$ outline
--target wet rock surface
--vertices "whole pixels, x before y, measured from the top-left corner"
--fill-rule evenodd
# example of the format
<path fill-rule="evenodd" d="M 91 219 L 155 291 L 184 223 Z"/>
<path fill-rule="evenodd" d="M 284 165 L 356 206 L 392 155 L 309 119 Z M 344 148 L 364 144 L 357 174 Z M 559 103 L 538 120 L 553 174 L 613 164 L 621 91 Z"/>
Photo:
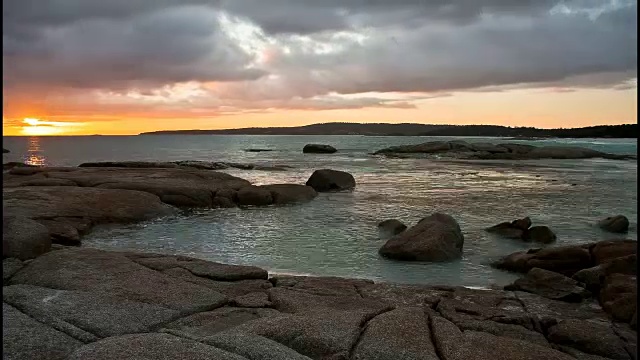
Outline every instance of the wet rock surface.
<path fill-rule="evenodd" d="M 364 280 L 327 277 L 275 276 L 267 281 L 267 272 L 258 268 L 218 264 L 186 257 L 77 248 L 66 248 L 47 253 L 26 264 L 10 260 L 17 268 L 3 288 L 3 350 L 7 359 L 144 359 L 536 359 L 572 359 L 579 358 L 630 359 L 636 345 L 635 331 L 627 324 L 616 322 L 591 298 L 575 303 L 548 299 L 533 293 L 502 290 L 477 290 L 460 287 L 388 284 Z"/>

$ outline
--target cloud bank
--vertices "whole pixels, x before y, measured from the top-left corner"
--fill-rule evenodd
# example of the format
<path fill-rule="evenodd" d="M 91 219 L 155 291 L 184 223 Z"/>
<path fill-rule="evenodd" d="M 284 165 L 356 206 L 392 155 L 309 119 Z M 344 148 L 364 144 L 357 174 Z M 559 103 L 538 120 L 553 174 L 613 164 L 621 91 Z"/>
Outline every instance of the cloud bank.
<path fill-rule="evenodd" d="M 534 87 L 625 89 L 637 78 L 637 2 L 628 0 L 402 0 L 395 1 L 375 0 L 112 0 L 7 0 L 3 2 L 3 88 L 9 100 L 32 95 L 46 96 L 46 101 L 73 111 L 74 104 L 89 104 L 93 107 L 139 109 L 149 106 L 170 110 L 234 112 L 276 109 L 347 109 L 369 107 L 412 108 L 415 101 L 462 92 Z"/>

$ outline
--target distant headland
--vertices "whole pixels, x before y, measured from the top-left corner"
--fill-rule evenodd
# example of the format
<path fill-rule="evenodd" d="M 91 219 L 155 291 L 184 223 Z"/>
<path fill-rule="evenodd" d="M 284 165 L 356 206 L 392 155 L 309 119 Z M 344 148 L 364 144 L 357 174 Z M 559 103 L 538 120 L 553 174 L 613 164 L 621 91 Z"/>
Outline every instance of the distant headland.
<path fill-rule="evenodd" d="M 267 127 L 261 128 L 257 127 L 249 128 L 214 130 L 181 130 L 159 131 L 141 133 L 140 135 L 352 135 L 375 136 L 453 136 L 457 137 L 474 136 L 528 138 L 637 138 L 637 124 L 609 125 L 576 128 L 542 129 L 530 127 L 511 127 L 492 125 L 437 125 L 406 123 L 397 124 L 377 123 L 322 123 L 303 126 L 291 127 Z"/>

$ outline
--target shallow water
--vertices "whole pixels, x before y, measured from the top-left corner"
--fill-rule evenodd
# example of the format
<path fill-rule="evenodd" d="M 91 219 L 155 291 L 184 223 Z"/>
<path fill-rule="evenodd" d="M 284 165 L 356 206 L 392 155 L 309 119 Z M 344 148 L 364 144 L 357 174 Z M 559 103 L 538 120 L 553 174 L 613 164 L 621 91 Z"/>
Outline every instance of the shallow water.
<path fill-rule="evenodd" d="M 529 215 L 535 224 L 550 226 L 558 236 L 557 245 L 580 243 L 622 237 L 637 239 L 637 162 L 612 160 L 458 161 L 416 159 L 387 159 L 370 156 L 370 152 L 389 146 L 452 138 L 336 136 L 169 136 L 42 138 L 4 138 L 4 146 L 13 152 L 3 155 L 4 161 L 27 161 L 40 164 L 74 166 L 87 161 L 146 160 L 163 161 L 186 160 L 229 161 L 264 164 L 287 164 L 295 167 L 287 172 L 274 172 L 234 170 L 228 172 L 258 184 L 279 183 L 304 183 L 315 168 L 330 168 L 352 172 L 358 184 L 354 192 L 323 194 L 308 204 L 283 207 L 205 210 L 177 217 L 126 226 L 107 226 L 97 228 L 84 239 L 83 245 L 107 249 L 130 249 L 187 255 L 220 262 L 257 265 L 273 272 L 354 277 L 409 283 L 449 284 L 471 286 L 503 285 L 514 279 L 515 275 L 490 268 L 487 263 L 497 257 L 532 246 L 513 240 L 497 238 L 483 231 L 487 226 Z M 462 260 L 440 264 L 395 262 L 380 258 L 376 252 L 383 243 L 375 224 L 384 219 L 397 218 L 409 225 L 436 211 L 446 212 L 458 220 L 465 236 L 464 253 Z M 470 142 L 516 142 L 537 145 L 547 144 L 583 146 L 614 153 L 636 153 L 637 141 L 633 139 L 559 139 L 539 141 L 519 141 L 490 138 L 466 138 Z M 619 213 L 627 216 L 632 224 L 630 232 L 623 236 L 604 233 L 592 224 L 598 219 Z M 335 145 L 341 151 L 331 155 L 302 154 L 301 150 L 305 143 L 325 143 Z M 250 148 L 268 148 L 276 151 L 253 153 L 243 151 Z"/>

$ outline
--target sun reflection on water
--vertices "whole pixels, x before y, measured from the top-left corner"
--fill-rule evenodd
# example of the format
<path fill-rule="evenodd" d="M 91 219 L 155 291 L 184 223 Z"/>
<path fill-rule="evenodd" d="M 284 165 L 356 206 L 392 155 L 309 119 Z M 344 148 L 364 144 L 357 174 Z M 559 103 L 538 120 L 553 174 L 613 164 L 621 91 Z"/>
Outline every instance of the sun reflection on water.
<path fill-rule="evenodd" d="M 41 148 L 40 143 L 40 137 L 28 137 L 28 146 L 27 153 L 25 161 L 26 164 L 31 165 L 38 166 L 42 166 L 46 165 L 46 159 Z"/>

